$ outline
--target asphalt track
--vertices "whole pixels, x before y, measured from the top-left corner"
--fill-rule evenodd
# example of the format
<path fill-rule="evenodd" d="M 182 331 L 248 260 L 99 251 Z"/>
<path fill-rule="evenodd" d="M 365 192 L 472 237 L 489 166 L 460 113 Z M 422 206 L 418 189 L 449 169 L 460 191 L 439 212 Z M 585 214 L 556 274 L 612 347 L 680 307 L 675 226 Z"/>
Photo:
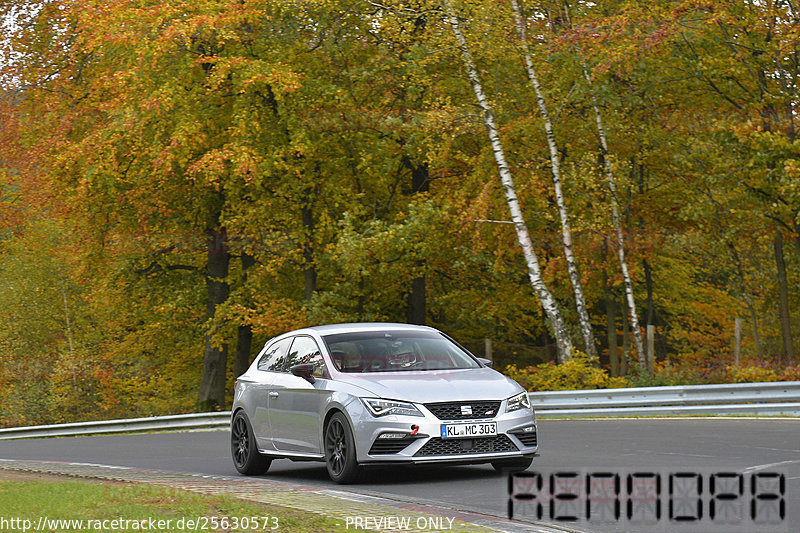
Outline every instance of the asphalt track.
<path fill-rule="evenodd" d="M 786 519 L 772 526 L 758 526 L 764 531 L 800 531 L 800 419 L 757 419 L 685 418 L 681 419 L 568 420 L 539 420 L 540 454 L 529 472 L 553 473 L 575 471 L 585 474 L 598 472 L 627 473 L 658 472 L 662 474 L 697 472 L 707 481 L 714 472 L 742 472 L 749 476 L 759 473 L 778 472 L 786 477 Z M 235 475 L 229 454 L 228 433 L 218 431 L 4 441 L 0 442 L 0 459 L 76 462 L 122 466 L 154 470 L 217 475 Z M 361 483 L 343 489 L 362 493 L 379 495 L 399 500 L 435 504 L 499 516 L 506 515 L 508 481 L 487 465 L 445 467 L 385 468 L 369 471 Z M 300 463 L 278 459 L 264 478 L 342 490 L 328 479 L 323 463 Z M 609 524 L 582 523 L 574 527 L 588 531 L 631 531 L 629 526 L 616 522 Z M 739 531 L 734 525 L 724 526 L 709 520 L 706 507 L 706 520 L 695 531 Z M 645 531 L 675 531 L 663 517 Z"/>

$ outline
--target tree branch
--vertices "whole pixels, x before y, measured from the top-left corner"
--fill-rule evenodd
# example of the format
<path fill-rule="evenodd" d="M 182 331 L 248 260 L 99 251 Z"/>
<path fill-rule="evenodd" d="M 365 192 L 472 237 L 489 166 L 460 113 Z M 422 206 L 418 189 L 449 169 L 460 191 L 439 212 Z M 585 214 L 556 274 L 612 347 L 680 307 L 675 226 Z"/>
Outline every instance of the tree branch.
<path fill-rule="evenodd" d="M 141 275 L 148 275 L 159 272 L 182 270 L 197 272 L 201 270 L 198 267 L 189 265 L 170 265 L 164 266 L 153 260 L 146 268 L 140 269 L 135 269 L 134 273 Z"/>

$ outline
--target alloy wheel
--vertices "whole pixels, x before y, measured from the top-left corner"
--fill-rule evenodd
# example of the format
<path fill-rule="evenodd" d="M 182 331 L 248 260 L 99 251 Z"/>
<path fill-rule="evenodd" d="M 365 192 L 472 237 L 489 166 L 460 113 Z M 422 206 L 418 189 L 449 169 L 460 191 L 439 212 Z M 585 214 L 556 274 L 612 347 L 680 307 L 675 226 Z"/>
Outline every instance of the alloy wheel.
<path fill-rule="evenodd" d="M 243 417 L 237 417 L 234 422 L 231 434 L 234 460 L 238 466 L 243 467 L 247 462 L 249 454 L 249 438 L 247 424 Z"/>
<path fill-rule="evenodd" d="M 329 458 L 332 473 L 337 476 L 341 474 L 344 469 L 348 450 L 345 438 L 345 429 L 339 420 L 333 419 L 330 424 L 326 436 L 326 450 Z"/>

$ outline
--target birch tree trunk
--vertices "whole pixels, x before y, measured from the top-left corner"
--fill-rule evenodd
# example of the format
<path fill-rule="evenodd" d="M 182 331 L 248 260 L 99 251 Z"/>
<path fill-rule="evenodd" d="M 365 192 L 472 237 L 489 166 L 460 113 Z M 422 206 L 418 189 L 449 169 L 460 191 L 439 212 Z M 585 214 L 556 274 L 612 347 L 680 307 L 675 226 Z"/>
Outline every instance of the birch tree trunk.
<path fill-rule="evenodd" d="M 511 0 L 521 47 L 523 52 L 527 73 L 535 92 L 538 106 L 543 119 L 550 156 L 552 175 L 555 197 L 559 212 L 562 231 L 562 242 L 570 280 L 573 288 L 581 331 L 586 352 L 591 358 L 598 357 L 593 333 L 584 295 L 578 267 L 573 252 L 572 236 L 567 209 L 561 187 L 561 173 L 560 158 L 551 120 L 527 44 L 525 24 L 518 0 Z"/>
<path fill-rule="evenodd" d="M 630 314 L 630 320 L 637 352 L 638 362 L 641 368 L 646 368 L 646 361 L 633 291 L 632 283 L 627 264 L 622 227 L 618 207 L 619 203 L 617 193 L 616 186 L 608 156 L 608 144 L 597 100 L 592 89 L 592 80 L 584 67 L 583 73 L 589 87 L 592 104 L 596 120 L 603 162 L 603 168 L 611 198 L 612 220 L 616 236 L 618 257 L 623 277 L 627 304 Z"/>
<path fill-rule="evenodd" d="M 454 34 L 470 82 L 483 113 L 483 118 L 492 147 L 513 224 L 525 258 L 532 287 L 540 301 L 553 329 L 553 333 L 556 340 L 560 363 L 572 357 L 572 345 L 567 328 L 562 318 L 557 302 L 542 279 L 538 258 L 533 248 L 528 230 L 521 211 L 512 176 L 507 163 L 491 107 L 487 100 L 466 40 L 462 31 L 451 0 L 443 0 L 445 14 Z"/>

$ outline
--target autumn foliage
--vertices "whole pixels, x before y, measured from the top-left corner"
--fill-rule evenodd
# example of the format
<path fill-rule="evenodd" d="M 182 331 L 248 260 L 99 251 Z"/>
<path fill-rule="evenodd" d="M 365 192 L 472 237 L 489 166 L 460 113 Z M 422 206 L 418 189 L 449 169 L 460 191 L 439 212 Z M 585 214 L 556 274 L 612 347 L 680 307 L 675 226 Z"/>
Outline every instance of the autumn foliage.
<path fill-rule="evenodd" d="M 556 367 L 553 335 L 527 277 L 486 134 L 441 4 L 432 0 L 179 1 L 0 0 L 0 113 L 0 425 L 16 425 L 226 408 L 234 378 L 271 336 L 304 325 L 352 321 L 424 322 L 448 332 L 482 356 L 485 337 L 493 340 L 498 365 L 535 388 L 796 379 L 800 311 L 800 143 L 797 138 L 800 19 L 788 2 L 531 2 L 524 5 L 529 45 L 558 140 L 564 197 L 571 216 L 574 247 L 600 362 L 577 359 L 568 367 Z M 526 74 L 509 1 L 453 1 L 491 103 L 542 269 L 577 346 L 581 336 L 564 255 L 544 128 Z M 603 168 L 607 161 L 614 173 L 639 323 L 655 326 L 655 374 L 637 369 Z M 591 98 L 595 97 L 608 134 L 608 154 L 600 151 Z M 741 365 L 734 365 L 734 322 L 741 318 Z M 631 364 L 622 368 L 610 372 L 611 351 Z"/>

